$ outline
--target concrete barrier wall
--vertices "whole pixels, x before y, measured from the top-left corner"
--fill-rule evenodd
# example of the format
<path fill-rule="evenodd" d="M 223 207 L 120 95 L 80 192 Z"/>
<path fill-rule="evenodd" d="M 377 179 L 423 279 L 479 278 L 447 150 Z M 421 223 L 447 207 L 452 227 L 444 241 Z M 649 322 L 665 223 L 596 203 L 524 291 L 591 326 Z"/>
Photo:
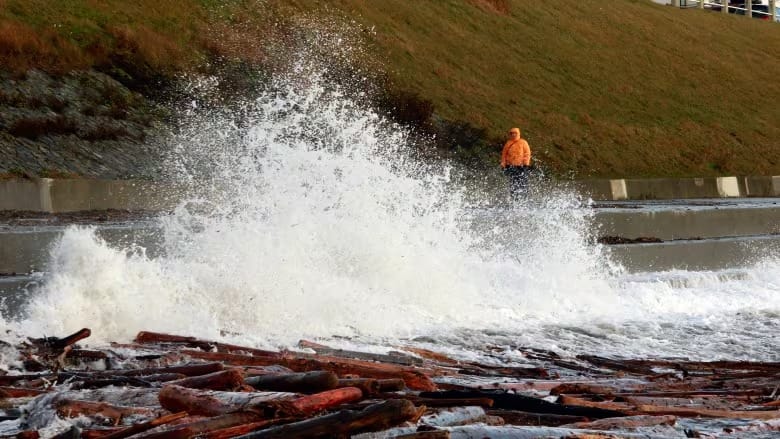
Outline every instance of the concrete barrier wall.
<path fill-rule="evenodd" d="M 123 180 L 54 179 L 41 178 L 37 179 L 14 179 L 0 180 L 0 210 L 24 210 L 46 212 L 61 212 L 114 209 L 145 210 L 165 210 L 173 208 L 179 199 L 180 188 L 171 183 Z M 729 197 L 780 197 L 780 176 L 734 177 L 665 179 L 624 179 L 582 180 L 573 182 L 572 186 L 581 193 L 596 200 L 716 198 Z"/>
<path fill-rule="evenodd" d="M 173 208 L 179 198 L 177 188 L 173 184 L 145 181 L 117 180 L 57 179 L 39 178 L 37 179 L 0 180 L 0 210 L 24 210 L 44 212 L 66 212 L 90 210 L 122 209 L 135 210 L 165 210 Z"/>
<path fill-rule="evenodd" d="M 780 197 L 780 176 L 764 176 L 732 177 L 684 178 L 638 179 L 584 180 L 575 183 L 575 187 L 583 194 L 597 200 L 687 199 L 696 198 L 760 197 Z"/>
<path fill-rule="evenodd" d="M 41 203 L 42 199 L 41 190 L 46 188 L 41 186 L 36 181 L 30 180 L 15 179 L 13 180 L 0 180 L 0 210 L 17 210 L 40 211 L 45 211 L 44 207 Z"/>

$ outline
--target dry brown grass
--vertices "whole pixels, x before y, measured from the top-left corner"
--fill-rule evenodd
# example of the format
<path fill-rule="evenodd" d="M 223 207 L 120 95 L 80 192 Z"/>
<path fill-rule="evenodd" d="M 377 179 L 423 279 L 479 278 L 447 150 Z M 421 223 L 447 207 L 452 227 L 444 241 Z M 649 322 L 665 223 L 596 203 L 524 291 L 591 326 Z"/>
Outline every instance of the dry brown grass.
<path fill-rule="evenodd" d="M 484 10 L 485 10 L 501 14 L 510 14 L 510 5 L 508 0 L 469 0 L 469 4 L 470 3 Z"/>
<path fill-rule="evenodd" d="M 112 56 L 124 58 L 131 63 L 145 65 L 157 70 L 166 71 L 171 71 L 183 68 L 186 64 L 187 58 L 187 51 L 176 43 L 172 38 L 155 31 L 141 24 L 132 27 L 127 25 L 106 28 L 108 32 L 115 40 Z"/>
<path fill-rule="evenodd" d="M 87 59 L 79 49 L 65 38 L 52 30 L 38 31 L 25 24 L 11 21 L 0 21 L 0 64 L 6 70 L 14 72 L 22 72 L 32 68 L 42 68 L 50 71 L 61 72 L 84 67 L 88 65 Z"/>

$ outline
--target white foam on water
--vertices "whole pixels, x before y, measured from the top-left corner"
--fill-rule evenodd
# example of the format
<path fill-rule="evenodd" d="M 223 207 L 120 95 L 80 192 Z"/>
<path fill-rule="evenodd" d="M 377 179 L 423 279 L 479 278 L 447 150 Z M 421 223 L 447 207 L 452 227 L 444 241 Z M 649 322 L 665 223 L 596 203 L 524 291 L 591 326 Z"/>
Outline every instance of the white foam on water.
<path fill-rule="evenodd" d="M 198 120 L 176 140 L 169 168 L 178 180 L 191 183 L 190 195 L 173 213 L 160 218 L 164 256 L 149 258 L 141 248 L 114 248 L 97 237 L 91 228 L 70 227 L 52 250 L 47 282 L 18 319 L 4 323 L 28 335 L 65 334 L 86 326 L 93 330 L 92 342 L 128 341 L 140 330 L 162 331 L 267 346 L 291 345 L 301 338 L 349 336 L 372 342 L 419 336 L 465 350 L 491 343 L 525 344 L 573 352 L 584 351 L 631 355 L 672 355 L 774 358 L 770 338 L 780 314 L 780 264 L 771 258 L 739 274 L 678 272 L 627 275 L 589 238 L 590 212 L 575 195 L 556 191 L 515 206 L 492 207 L 453 183 L 451 166 L 420 161 L 405 131 L 376 115 L 315 76 L 303 81 L 279 82 L 249 106 L 241 123 L 220 115 Z"/>

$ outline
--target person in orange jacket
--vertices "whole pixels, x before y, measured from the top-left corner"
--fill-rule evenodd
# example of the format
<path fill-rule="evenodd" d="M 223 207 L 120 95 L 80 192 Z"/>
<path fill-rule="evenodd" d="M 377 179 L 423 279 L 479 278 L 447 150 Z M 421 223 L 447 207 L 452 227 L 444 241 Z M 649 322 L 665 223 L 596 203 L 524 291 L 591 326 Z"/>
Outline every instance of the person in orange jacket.
<path fill-rule="evenodd" d="M 528 185 L 528 181 L 530 170 L 531 152 L 530 147 L 527 141 L 521 138 L 521 132 L 519 128 L 511 128 L 509 132 L 509 138 L 504 145 L 501 157 L 501 166 L 504 173 L 508 178 L 510 194 L 513 198 L 517 198 L 525 193 Z"/>

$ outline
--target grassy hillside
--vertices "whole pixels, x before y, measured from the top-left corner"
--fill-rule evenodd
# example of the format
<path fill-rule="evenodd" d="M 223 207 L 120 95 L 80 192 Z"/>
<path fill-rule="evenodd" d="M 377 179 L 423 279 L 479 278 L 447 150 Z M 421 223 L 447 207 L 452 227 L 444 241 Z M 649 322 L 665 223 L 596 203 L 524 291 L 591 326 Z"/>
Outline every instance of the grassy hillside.
<path fill-rule="evenodd" d="M 230 1 L 216 0 L 120 0 L 55 2 L 44 0 L 0 0 L 0 63 L 8 70 L 36 67 L 54 71 L 95 67 L 140 81 L 192 68 L 211 59 L 236 59 L 259 63 L 268 62 L 267 47 L 285 40 L 284 23 L 300 13 L 329 15 L 345 20 L 355 20 L 368 30 L 369 49 L 381 60 L 395 90 L 408 98 L 401 102 L 421 108 L 422 126 L 441 135 L 461 128 L 460 135 L 444 136 L 443 148 L 493 164 L 501 137 L 509 126 L 521 126 L 541 164 L 561 175 L 592 176 L 671 176 L 729 174 L 780 174 L 780 25 L 729 15 L 659 6 L 647 0 L 584 0 L 552 3 L 527 0 L 335 0 L 329 1 L 303 0 Z"/>

